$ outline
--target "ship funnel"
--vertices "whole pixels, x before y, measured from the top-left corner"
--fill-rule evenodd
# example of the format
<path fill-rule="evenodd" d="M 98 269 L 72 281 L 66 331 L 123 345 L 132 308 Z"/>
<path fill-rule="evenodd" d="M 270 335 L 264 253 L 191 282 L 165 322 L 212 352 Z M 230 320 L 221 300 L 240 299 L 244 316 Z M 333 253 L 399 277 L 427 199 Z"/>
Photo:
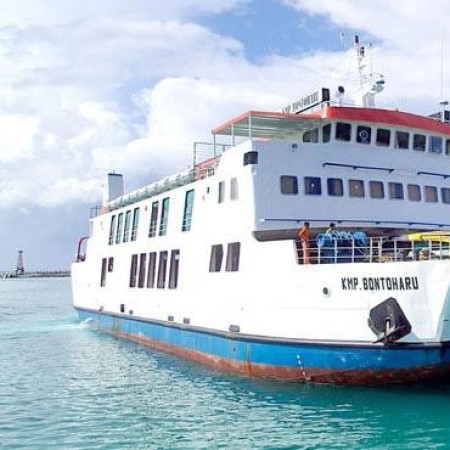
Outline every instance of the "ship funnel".
<path fill-rule="evenodd" d="M 103 199 L 103 205 L 105 206 L 111 201 L 119 197 L 123 196 L 124 190 L 123 175 L 115 173 L 108 173 L 107 179 L 106 186 L 104 186 Z"/>

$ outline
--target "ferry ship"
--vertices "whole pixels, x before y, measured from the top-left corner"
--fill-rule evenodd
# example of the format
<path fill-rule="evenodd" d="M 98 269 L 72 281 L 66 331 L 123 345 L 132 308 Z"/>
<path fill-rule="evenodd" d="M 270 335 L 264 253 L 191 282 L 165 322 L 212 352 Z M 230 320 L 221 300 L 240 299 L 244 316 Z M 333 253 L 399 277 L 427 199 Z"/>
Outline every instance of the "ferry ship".
<path fill-rule="evenodd" d="M 98 329 L 223 370 L 240 374 L 291 381 L 366 385 L 416 382 L 447 377 L 450 370 L 450 130 L 445 109 L 436 118 L 394 110 L 376 108 L 374 98 L 384 87 L 382 75 L 364 72 L 364 48 L 355 39 L 355 53 L 361 75 L 356 105 L 345 106 L 342 100 L 345 86 L 333 91 L 324 87 L 277 112 L 249 111 L 212 130 L 212 143 L 195 144 L 192 168 L 124 195 L 122 174 L 109 174 L 101 211 L 90 219 L 90 236 L 80 239 L 77 257 L 72 267 L 73 302 L 81 320 Z M 299 231 L 308 222 L 308 237 L 299 240 Z"/>

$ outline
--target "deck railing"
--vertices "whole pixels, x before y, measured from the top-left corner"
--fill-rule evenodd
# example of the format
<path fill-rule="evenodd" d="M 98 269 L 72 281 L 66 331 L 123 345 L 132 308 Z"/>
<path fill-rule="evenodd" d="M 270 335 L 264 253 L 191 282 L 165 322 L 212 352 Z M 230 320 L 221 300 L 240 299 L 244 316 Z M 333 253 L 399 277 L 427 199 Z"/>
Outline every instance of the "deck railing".
<path fill-rule="evenodd" d="M 316 238 L 309 241 L 307 251 L 309 255 L 305 253 L 303 244 L 296 239 L 296 247 L 297 263 L 302 264 L 327 264 L 350 263 L 384 263 L 404 261 L 450 260 L 450 240 L 427 240 L 411 242 L 400 238 L 374 237 L 367 237 L 363 239 L 356 239 L 349 236 L 344 239 L 340 239 L 331 237 L 325 240 Z"/>

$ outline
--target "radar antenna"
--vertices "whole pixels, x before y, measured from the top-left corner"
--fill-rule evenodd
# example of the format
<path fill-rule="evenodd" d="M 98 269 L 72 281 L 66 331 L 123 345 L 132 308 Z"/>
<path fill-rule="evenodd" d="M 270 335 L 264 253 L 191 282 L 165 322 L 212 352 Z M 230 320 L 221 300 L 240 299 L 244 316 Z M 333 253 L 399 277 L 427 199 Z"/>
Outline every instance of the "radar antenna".
<path fill-rule="evenodd" d="M 380 93 L 384 88 L 385 81 L 383 75 L 372 71 L 372 48 L 371 44 L 369 45 L 370 55 L 370 71 L 368 74 L 365 62 L 366 54 L 366 50 L 364 46 L 360 45 L 359 36 L 355 34 L 354 42 L 354 46 L 358 73 L 359 77 L 358 90 L 356 94 L 356 103 L 360 106 L 367 108 L 375 108 L 375 102 L 374 98 L 376 94 Z"/>

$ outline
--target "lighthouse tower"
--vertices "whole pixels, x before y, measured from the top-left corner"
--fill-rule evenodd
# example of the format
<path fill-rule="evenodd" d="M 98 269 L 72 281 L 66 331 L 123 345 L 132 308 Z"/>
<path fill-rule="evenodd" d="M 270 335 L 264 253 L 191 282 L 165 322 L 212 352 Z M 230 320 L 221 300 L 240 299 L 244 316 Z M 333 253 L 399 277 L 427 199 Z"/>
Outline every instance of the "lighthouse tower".
<path fill-rule="evenodd" d="M 23 250 L 18 250 L 18 257 L 16 270 L 16 274 L 24 274 L 23 254 Z"/>

